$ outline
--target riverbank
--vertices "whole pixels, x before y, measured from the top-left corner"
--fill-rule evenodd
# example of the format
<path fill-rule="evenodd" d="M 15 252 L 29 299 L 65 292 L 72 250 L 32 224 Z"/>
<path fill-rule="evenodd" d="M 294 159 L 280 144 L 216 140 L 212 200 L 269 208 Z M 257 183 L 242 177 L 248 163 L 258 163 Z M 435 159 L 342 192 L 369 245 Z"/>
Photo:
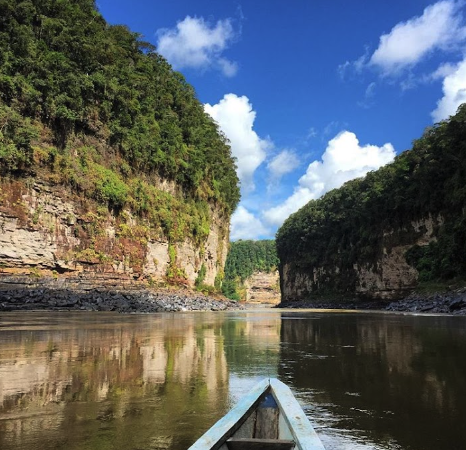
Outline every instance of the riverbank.
<path fill-rule="evenodd" d="M 36 289 L 5 291 L 0 292 L 0 311 L 37 310 L 62 310 L 109 311 L 114 311 L 122 313 L 144 313 L 190 311 L 220 311 L 232 309 L 243 309 L 238 303 L 220 300 L 200 294 L 180 292 L 152 292 L 145 290 L 128 292 L 120 291 L 110 291 L 96 288 L 86 292 L 73 292 L 66 290 Z"/>
<path fill-rule="evenodd" d="M 338 298 L 322 298 L 313 300 L 296 302 L 281 303 L 276 307 L 283 308 L 293 308 L 339 309 L 378 310 L 404 312 L 441 313 L 459 315 L 466 315 L 466 287 L 458 289 L 439 293 L 420 294 L 418 293 L 412 293 L 402 299 L 394 301 L 372 300 L 363 300 L 355 298 L 350 299 Z"/>
<path fill-rule="evenodd" d="M 216 298 L 188 289 L 176 289 L 164 286 L 151 286 L 145 283 L 115 276 L 103 275 L 90 277 L 45 277 L 37 278 L 21 275 L 0 275 L 0 311 L 43 310 L 58 310 L 113 311 L 123 313 L 143 313 L 189 311 L 218 311 L 257 308 L 257 304 L 242 304 L 223 298 Z M 290 302 L 267 307 L 301 309 L 332 309 L 377 310 L 404 312 L 438 313 L 458 315 L 466 315 L 466 287 L 439 293 L 412 293 L 404 298 L 396 301 L 376 300 L 367 300 L 356 298 L 334 297 L 318 298 L 306 301 Z"/>
<path fill-rule="evenodd" d="M 240 304 L 221 298 L 216 298 L 188 289 L 176 289 L 164 287 L 152 287 L 142 283 L 118 283 L 109 279 L 80 280 L 76 279 L 52 279 L 44 278 L 33 280 L 23 277 L 0 277 L 0 311 L 37 310 L 56 310 L 113 311 L 123 313 L 144 313 L 190 311 L 221 311 L 233 309 L 244 309 Z"/>

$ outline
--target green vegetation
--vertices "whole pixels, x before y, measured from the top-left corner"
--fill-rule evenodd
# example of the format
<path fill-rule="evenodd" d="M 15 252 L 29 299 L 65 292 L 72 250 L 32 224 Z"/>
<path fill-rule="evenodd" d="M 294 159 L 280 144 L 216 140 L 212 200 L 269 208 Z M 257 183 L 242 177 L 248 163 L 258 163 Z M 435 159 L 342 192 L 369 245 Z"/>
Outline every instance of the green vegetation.
<path fill-rule="evenodd" d="M 126 209 L 149 226 L 151 234 L 164 235 L 172 242 L 190 238 L 199 245 L 207 238 L 210 222 L 209 204 L 223 211 L 227 221 L 239 201 L 239 190 L 235 163 L 227 140 L 196 98 L 193 88 L 139 35 L 120 25 L 109 26 L 97 10 L 93 0 L 76 0 L 72 2 L 59 0 L 0 0 L 0 176 L 20 179 L 40 177 L 54 184 L 66 186 L 71 192 L 104 205 L 117 214 Z M 170 180 L 174 186 L 169 193 L 157 188 L 162 180 Z"/>
<path fill-rule="evenodd" d="M 204 281 L 205 280 L 206 272 L 206 268 L 204 263 L 202 264 L 195 282 L 196 287 L 200 286 Z"/>
<path fill-rule="evenodd" d="M 166 277 L 169 282 L 173 284 L 181 284 L 186 283 L 187 276 L 184 270 L 177 265 L 177 254 L 176 249 L 173 245 L 169 245 L 168 249 L 169 259 L 169 263 L 167 269 Z"/>
<path fill-rule="evenodd" d="M 406 253 L 407 262 L 418 269 L 420 281 L 452 279 L 466 274 L 466 170 L 466 104 L 462 104 L 455 116 L 426 130 L 423 136 L 415 141 L 412 149 L 399 155 L 394 162 L 368 174 L 365 178 L 350 181 L 341 188 L 331 191 L 320 199 L 309 203 L 287 219 L 277 234 L 277 250 L 281 262 L 289 264 L 293 272 L 299 271 L 309 273 L 318 268 L 333 270 L 339 268 L 338 276 L 329 277 L 326 284 L 313 287 L 318 291 L 332 290 L 340 292 L 352 291 L 355 285 L 354 264 L 366 264 L 375 266 L 382 255 L 384 246 L 388 252 L 393 245 L 412 245 L 426 230 L 416 232 L 410 222 L 431 217 L 438 226 L 434 227 L 435 240 L 426 246 L 412 246 Z"/>
<path fill-rule="evenodd" d="M 275 241 L 271 240 L 252 241 L 250 240 L 240 240 L 231 243 L 225 266 L 225 274 L 222 286 L 222 291 L 224 295 L 233 300 L 240 300 L 244 295 L 243 282 L 255 272 L 259 271 L 268 273 L 276 270 L 279 262 L 276 251 Z"/>

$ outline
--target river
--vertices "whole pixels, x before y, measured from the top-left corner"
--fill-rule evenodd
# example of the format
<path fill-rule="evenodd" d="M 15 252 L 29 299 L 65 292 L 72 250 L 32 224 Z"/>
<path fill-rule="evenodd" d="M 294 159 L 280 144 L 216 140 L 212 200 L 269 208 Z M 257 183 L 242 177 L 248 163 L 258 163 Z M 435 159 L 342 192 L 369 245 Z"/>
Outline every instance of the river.
<path fill-rule="evenodd" d="M 263 377 L 277 377 L 289 385 L 319 434 L 327 450 L 464 450 L 466 446 L 466 317 L 415 315 L 369 312 L 263 310 L 253 311 L 124 315 L 114 313 L 36 312 L 3 313 L 0 317 L 0 450 L 185 450 L 250 388 Z"/>

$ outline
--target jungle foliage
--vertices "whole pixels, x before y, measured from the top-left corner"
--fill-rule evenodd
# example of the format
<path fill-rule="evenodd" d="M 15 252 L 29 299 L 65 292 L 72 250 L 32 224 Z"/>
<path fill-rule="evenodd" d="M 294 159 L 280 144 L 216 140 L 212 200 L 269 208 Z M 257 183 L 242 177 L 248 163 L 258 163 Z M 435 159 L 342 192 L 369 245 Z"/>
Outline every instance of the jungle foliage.
<path fill-rule="evenodd" d="M 206 114 L 193 89 L 156 51 L 154 46 L 142 40 L 140 35 L 121 25 L 108 25 L 97 9 L 94 0 L 0 0 L 0 175 L 13 177 L 38 176 L 40 170 L 48 174 L 49 181 L 64 185 L 117 211 L 127 207 L 137 215 L 150 221 L 175 240 L 186 236 L 203 237 L 208 229 L 208 204 L 214 204 L 229 217 L 239 201 L 239 189 L 235 163 L 227 140 L 213 120 Z M 178 195 L 170 195 L 155 188 L 155 181 L 160 179 L 173 181 L 179 189 Z"/>
<path fill-rule="evenodd" d="M 443 224 L 435 230 L 436 240 L 425 246 L 414 246 L 407 251 L 406 260 L 419 271 L 421 281 L 440 279 L 445 280 L 466 275 L 466 162 L 466 104 L 462 104 L 456 115 L 427 129 L 421 138 L 413 142 L 413 148 L 397 156 L 394 162 L 368 174 L 363 178 L 350 181 L 340 188 L 331 191 L 318 200 L 312 201 L 288 218 L 276 234 L 277 249 L 280 260 L 290 262 L 297 268 L 328 267 L 338 267 L 349 272 L 355 263 L 375 263 L 381 257 L 382 241 L 390 243 L 390 239 L 383 234 L 389 230 L 399 230 L 411 222 L 430 217 L 443 217 Z M 394 234 L 393 245 L 409 245 L 414 241 L 394 242 L 399 238 Z"/>
<path fill-rule="evenodd" d="M 225 274 L 222 286 L 222 292 L 229 298 L 236 300 L 240 300 L 244 281 L 254 273 L 259 271 L 268 273 L 276 270 L 279 262 L 277 255 L 276 248 L 274 240 L 263 240 L 259 241 L 245 240 L 241 240 L 231 243 L 225 266 Z"/>

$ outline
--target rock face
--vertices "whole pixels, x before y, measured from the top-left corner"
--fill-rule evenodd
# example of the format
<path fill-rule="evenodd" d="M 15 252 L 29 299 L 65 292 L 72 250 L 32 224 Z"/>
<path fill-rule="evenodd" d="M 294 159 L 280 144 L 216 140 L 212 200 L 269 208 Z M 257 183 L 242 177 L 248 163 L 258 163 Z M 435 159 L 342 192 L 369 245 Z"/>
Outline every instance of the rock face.
<path fill-rule="evenodd" d="M 117 216 L 91 203 L 77 198 L 62 189 L 34 181 L 29 187 L 25 182 L 3 180 L 0 186 L 0 270 L 5 273 L 22 273 L 29 274 L 41 271 L 74 275 L 78 274 L 111 273 L 131 278 L 156 282 L 164 280 L 170 268 L 180 280 L 189 285 L 193 284 L 202 265 L 207 269 L 204 283 L 212 285 L 224 266 L 228 245 L 228 220 L 212 207 L 209 234 L 207 239 L 201 246 L 188 240 L 171 244 L 163 236 L 157 239 L 148 237 L 147 230 L 125 210 Z"/>
<path fill-rule="evenodd" d="M 276 304 L 280 303 L 279 278 L 278 270 L 272 273 L 258 272 L 255 273 L 245 281 L 244 286 L 246 289 L 246 301 L 249 302 L 271 304 Z"/>
<path fill-rule="evenodd" d="M 299 301 L 311 298 L 314 291 L 324 292 L 327 290 L 331 292 L 335 286 L 339 292 L 346 292 L 340 287 L 345 286 L 349 296 L 353 294 L 372 299 L 389 300 L 404 297 L 418 284 L 418 271 L 406 261 L 405 254 L 408 249 L 414 245 L 424 246 L 435 240 L 436 230 L 443 224 L 444 220 L 442 216 L 433 217 L 429 216 L 406 224 L 398 229 L 384 230 L 383 236 L 378 245 L 378 258 L 375 264 L 362 261 L 354 265 L 350 269 L 332 266 L 306 267 L 299 267 L 291 261 L 282 261 L 281 268 L 281 290 L 284 301 L 288 302 Z"/>

